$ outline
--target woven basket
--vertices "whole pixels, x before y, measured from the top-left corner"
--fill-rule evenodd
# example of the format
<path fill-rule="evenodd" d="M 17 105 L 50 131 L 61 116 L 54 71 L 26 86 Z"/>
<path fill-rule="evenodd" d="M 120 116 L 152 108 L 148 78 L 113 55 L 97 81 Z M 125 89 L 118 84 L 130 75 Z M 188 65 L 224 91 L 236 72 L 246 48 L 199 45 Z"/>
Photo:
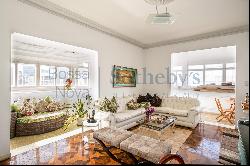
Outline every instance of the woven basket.
<path fill-rule="evenodd" d="M 64 126 L 64 124 L 67 118 L 67 115 L 65 115 L 54 119 L 52 119 L 45 121 L 29 123 L 16 124 L 16 136 L 23 136 L 36 135 L 45 133 L 53 131 L 58 129 Z"/>
<path fill-rule="evenodd" d="M 15 112 L 11 112 L 11 116 L 10 131 L 10 138 L 14 138 L 15 137 L 16 123 L 17 117 L 17 113 Z"/>

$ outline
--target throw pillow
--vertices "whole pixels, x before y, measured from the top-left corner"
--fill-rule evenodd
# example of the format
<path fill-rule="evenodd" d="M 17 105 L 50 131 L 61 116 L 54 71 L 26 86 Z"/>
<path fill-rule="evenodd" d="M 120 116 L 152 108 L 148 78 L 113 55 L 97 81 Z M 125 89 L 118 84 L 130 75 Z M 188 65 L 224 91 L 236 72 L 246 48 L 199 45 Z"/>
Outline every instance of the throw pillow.
<path fill-rule="evenodd" d="M 139 108 L 140 108 L 140 104 L 136 102 L 132 99 L 133 100 L 130 100 L 127 104 L 128 111 L 129 110 L 135 110 Z"/>
<path fill-rule="evenodd" d="M 48 104 L 47 109 L 49 112 L 53 112 L 62 110 L 62 107 L 60 103 L 58 102 L 52 102 Z"/>
<path fill-rule="evenodd" d="M 118 105 L 115 97 L 113 96 L 111 100 L 109 100 L 109 99 L 105 97 L 101 103 L 100 106 L 100 110 L 102 111 L 116 113 L 119 106 Z"/>
<path fill-rule="evenodd" d="M 48 102 L 46 103 L 51 103 L 53 100 L 50 96 L 46 96 L 48 97 L 44 98 L 44 101 Z"/>
<path fill-rule="evenodd" d="M 33 115 L 35 111 L 34 110 L 33 105 L 30 101 L 30 99 L 26 99 L 23 101 L 23 105 L 20 109 L 20 112 L 21 116 L 32 116 Z"/>
<path fill-rule="evenodd" d="M 43 100 L 40 100 L 36 105 L 34 109 L 35 109 L 36 112 L 41 113 L 39 112 L 43 113 L 41 112 L 47 112 L 47 107 L 49 104 L 49 103 Z"/>
<path fill-rule="evenodd" d="M 140 104 L 140 108 L 145 108 L 146 109 L 150 107 L 151 106 L 150 102 L 140 102 L 142 103 L 138 103 Z"/>
<path fill-rule="evenodd" d="M 155 94 L 153 96 L 148 93 L 147 94 L 146 96 L 141 96 L 140 94 L 137 100 L 138 103 L 146 102 L 150 102 L 151 106 L 157 107 L 161 106 L 162 100 L 162 99 Z"/>

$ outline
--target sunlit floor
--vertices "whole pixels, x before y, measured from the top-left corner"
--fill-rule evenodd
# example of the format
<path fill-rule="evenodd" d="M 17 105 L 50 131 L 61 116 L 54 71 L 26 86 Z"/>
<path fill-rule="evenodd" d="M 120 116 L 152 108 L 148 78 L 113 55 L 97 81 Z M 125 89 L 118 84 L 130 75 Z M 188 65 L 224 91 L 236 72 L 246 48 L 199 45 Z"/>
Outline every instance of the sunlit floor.
<path fill-rule="evenodd" d="M 225 119 L 224 119 L 219 122 L 218 122 L 216 118 L 220 115 L 218 114 L 213 113 L 209 113 L 203 112 L 205 113 L 201 113 L 200 116 L 200 122 L 203 123 L 217 126 L 224 127 L 228 128 L 235 129 L 235 124 L 231 124 L 230 122 Z"/>

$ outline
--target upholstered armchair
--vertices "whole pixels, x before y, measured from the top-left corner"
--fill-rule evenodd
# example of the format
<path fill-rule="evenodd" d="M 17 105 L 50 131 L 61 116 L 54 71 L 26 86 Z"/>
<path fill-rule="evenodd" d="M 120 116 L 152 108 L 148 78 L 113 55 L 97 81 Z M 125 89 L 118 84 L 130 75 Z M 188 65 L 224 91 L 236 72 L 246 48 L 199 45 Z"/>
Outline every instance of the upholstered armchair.
<path fill-rule="evenodd" d="M 248 165 L 249 163 L 249 120 L 239 120 L 238 122 L 239 138 L 238 148 L 240 155 L 241 165 Z"/>

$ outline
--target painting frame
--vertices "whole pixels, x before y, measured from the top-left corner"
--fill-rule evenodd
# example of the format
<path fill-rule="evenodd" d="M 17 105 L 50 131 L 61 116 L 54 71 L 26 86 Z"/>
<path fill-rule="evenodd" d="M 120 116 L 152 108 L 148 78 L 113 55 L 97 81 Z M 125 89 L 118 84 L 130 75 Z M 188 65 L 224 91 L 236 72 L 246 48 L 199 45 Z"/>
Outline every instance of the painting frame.
<path fill-rule="evenodd" d="M 113 68 L 112 76 L 113 80 L 113 86 L 114 88 L 125 87 L 136 87 L 137 81 L 137 69 L 125 67 L 114 65 Z M 121 76 L 122 74 L 126 76 Z"/>

